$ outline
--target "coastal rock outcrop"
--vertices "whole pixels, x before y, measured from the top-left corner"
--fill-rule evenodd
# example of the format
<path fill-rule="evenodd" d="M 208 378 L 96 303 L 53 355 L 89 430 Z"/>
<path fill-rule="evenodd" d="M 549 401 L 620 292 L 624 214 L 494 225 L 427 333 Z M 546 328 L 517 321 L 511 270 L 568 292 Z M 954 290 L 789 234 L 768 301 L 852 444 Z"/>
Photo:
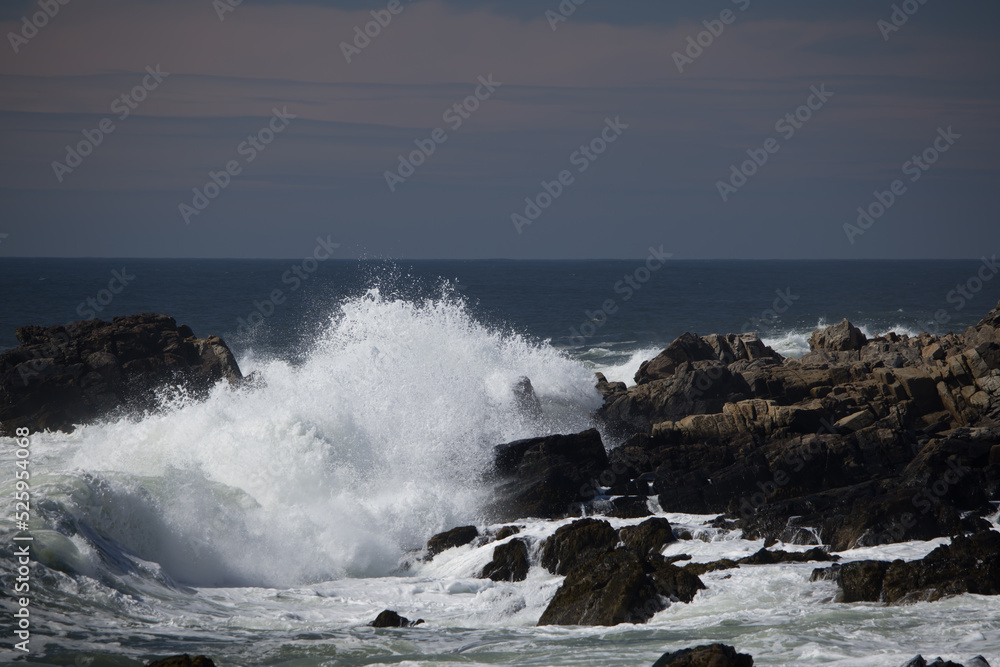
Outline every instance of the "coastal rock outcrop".
<path fill-rule="evenodd" d="M 429 539 L 426 547 L 428 560 L 432 558 L 438 554 L 448 549 L 454 548 L 468 544 L 474 541 L 479 536 L 479 532 L 475 526 L 462 526 L 434 535 Z"/>
<path fill-rule="evenodd" d="M 665 654 L 654 663 L 652 667 L 753 667 L 754 662 L 751 655 L 738 653 L 734 647 L 717 643 L 709 645 L 704 645 Z"/>
<path fill-rule="evenodd" d="M 963 334 L 901 336 L 891 333 L 870 339 L 847 320 L 813 333 L 809 352 L 801 359 L 784 359 L 752 335 L 702 336 L 684 334 L 653 359 L 641 366 L 631 387 L 597 378 L 605 405 L 596 413 L 608 433 L 617 434 L 623 443 L 608 454 L 613 470 L 601 476 L 612 494 L 640 497 L 652 491 L 661 507 L 680 512 L 723 513 L 737 520 L 746 537 L 803 544 L 827 544 L 836 550 L 981 531 L 990 501 L 1000 499 L 1000 306 Z"/>
<path fill-rule="evenodd" d="M 838 602 L 882 602 L 889 605 L 925 601 L 935 601 L 947 596 L 968 593 L 983 595 L 1000 595 L 1000 533 L 988 529 L 969 537 L 959 536 L 953 538 L 951 544 L 938 547 L 923 559 L 909 562 L 901 561 L 859 561 L 814 571 L 813 579 L 835 579 L 841 590 Z"/>
<path fill-rule="evenodd" d="M 593 499 L 594 482 L 609 465 L 603 442 L 597 429 L 591 429 L 578 434 L 548 436 L 517 441 L 497 446 L 495 450 L 493 476 L 496 482 L 496 498 L 491 513 L 500 521 L 530 517 L 547 518 L 561 518 L 569 512 L 570 505 Z"/>
<path fill-rule="evenodd" d="M 6 434 L 19 427 L 43 430 L 72 431 L 75 425 L 88 423 L 117 411 L 150 409 L 156 406 L 156 391 L 165 385 L 178 385 L 198 396 L 223 379 L 235 385 L 244 379 L 230 350 L 220 337 L 197 338 L 187 325 L 178 326 L 173 318 L 157 314 L 138 314 L 115 318 L 111 321 L 86 320 L 55 327 L 27 326 L 16 329 L 19 346 L 0 355 L 0 421 Z"/>
<path fill-rule="evenodd" d="M 582 561 L 572 568 L 539 620 L 538 625 L 599 625 L 610 626 L 622 623 L 644 623 L 668 606 L 670 601 L 690 602 L 704 586 L 698 577 L 683 570 L 659 557 L 643 557 L 630 549 L 618 548 Z"/>
<path fill-rule="evenodd" d="M 496 581 L 522 581 L 526 578 L 530 568 L 529 554 L 527 543 L 522 539 L 515 539 L 495 547 L 492 560 L 485 566 L 480 575 L 481 578 L 486 578 Z"/>

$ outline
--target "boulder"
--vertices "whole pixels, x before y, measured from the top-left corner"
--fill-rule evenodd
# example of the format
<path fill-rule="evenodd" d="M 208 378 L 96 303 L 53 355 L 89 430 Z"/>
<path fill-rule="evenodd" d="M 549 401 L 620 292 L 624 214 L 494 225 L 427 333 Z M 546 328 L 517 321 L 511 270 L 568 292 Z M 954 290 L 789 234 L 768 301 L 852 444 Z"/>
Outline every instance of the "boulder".
<path fill-rule="evenodd" d="M 920 601 L 935 601 L 947 596 L 968 593 L 983 595 L 1000 595 L 1000 533 L 987 529 L 969 537 L 959 536 L 953 538 L 951 544 L 938 547 L 923 559 L 911 562 L 861 561 L 843 564 L 837 572 L 837 580 L 842 592 L 838 598 L 839 602 L 883 602 L 887 604 L 902 604 Z M 823 574 L 814 574 L 814 578 L 823 578 Z"/>
<path fill-rule="evenodd" d="M 222 379 L 234 385 L 242 382 L 243 377 L 233 355 L 222 339 L 214 336 L 198 339 L 187 325 L 178 326 L 173 318 L 157 314 L 140 314 L 115 318 L 111 321 L 85 320 L 48 328 L 32 326 L 18 328 L 16 333 L 20 346 L 0 354 L 0 434 L 11 433 L 18 427 L 72 432 L 76 425 L 92 422 L 117 412 L 150 410 L 158 406 L 156 391 L 165 385 L 181 385 L 192 395 L 200 396 Z"/>
<path fill-rule="evenodd" d="M 641 554 L 659 554 L 667 544 L 676 541 L 671 524 L 666 518 L 656 517 L 647 520 L 635 526 L 623 526 L 619 531 L 620 538 L 626 547 L 634 550 Z"/>
<path fill-rule="evenodd" d="M 754 662 L 752 657 L 747 654 L 738 653 L 734 647 L 717 643 L 709 645 L 704 645 L 665 654 L 654 663 L 652 667 L 753 667 Z"/>
<path fill-rule="evenodd" d="M 397 628 L 412 627 L 424 623 L 424 619 L 419 619 L 415 621 L 411 621 L 392 610 L 384 610 L 368 626 L 378 628 Z"/>
<path fill-rule="evenodd" d="M 615 549 L 581 562 L 569 572 L 551 602 L 541 616 L 538 625 L 597 625 L 610 626 L 622 623 L 643 623 L 668 606 L 668 601 L 689 602 L 704 586 L 698 577 L 660 559 L 644 559 L 631 549 Z"/>
<path fill-rule="evenodd" d="M 536 394 L 529 378 L 525 376 L 521 376 L 517 381 L 513 389 L 514 393 L 515 405 L 519 412 L 529 417 L 537 419 L 542 415 L 541 404 Z"/>
<path fill-rule="evenodd" d="M 527 576 L 530 566 L 527 544 L 523 539 L 514 539 L 494 548 L 493 557 L 490 563 L 485 566 L 480 575 L 481 578 L 486 578 L 496 581 L 523 581 Z"/>
<path fill-rule="evenodd" d="M 528 517 L 561 518 L 567 514 L 572 504 L 591 500 L 596 494 L 595 481 L 609 464 L 601 437 L 595 428 L 578 434 L 568 435 L 554 435 L 517 441 L 496 447 L 492 476 L 496 484 L 496 498 L 490 512 L 496 520 L 514 520 Z"/>
<path fill-rule="evenodd" d="M 597 556 L 615 549 L 619 539 L 618 535 L 607 521 L 588 518 L 584 518 L 561 527 L 542 543 L 541 565 L 554 574 L 565 575 L 576 566 Z"/>
<path fill-rule="evenodd" d="M 845 603 L 860 602 L 878 602 L 882 600 L 882 593 L 884 578 L 889 566 L 889 562 L 866 560 L 843 564 L 840 568 L 837 580 L 842 590 L 842 596 L 837 600 Z"/>
<path fill-rule="evenodd" d="M 813 332 L 808 342 L 811 351 L 829 351 L 834 352 L 857 351 L 862 349 L 868 341 L 865 335 L 845 318 L 838 324 Z"/>
<path fill-rule="evenodd" d="M 210 659 L 204 655 L 200 655 L 193 657 L 187 654 L 183 654 L 147 663 L 147 667 L 215 667 L 215 663 Z"/>
<path fill-rule="evenodd" d="M 469 544 L 479 536 L 478 529 L 474 526 L 459 527 L 434 535 L 428 540 L 427 547 L 427 555 L 428 559 L 432 558 L 445 550 Z"/>
<path fill-rule="evenodd" d="M 656 380 L 666 379 L 673 375 L 678 366 L 686 362 L 718 360 L 716 352 L 710 344 L 695 334 L 685 333 L 673 341 L 657 356 L 651 360 L 642 363 L 634 377 L 636 384 L 643 384 Z"/>
<path fill-rule="evenodd" d="M 964 664 L 951 661 L 947 661 L 940 657 L 929 663 L 920 654 L 901 667 L 990 667 L 986 659 L 981 656 L 977 656 L 973 658 L 968 662 Z"/>

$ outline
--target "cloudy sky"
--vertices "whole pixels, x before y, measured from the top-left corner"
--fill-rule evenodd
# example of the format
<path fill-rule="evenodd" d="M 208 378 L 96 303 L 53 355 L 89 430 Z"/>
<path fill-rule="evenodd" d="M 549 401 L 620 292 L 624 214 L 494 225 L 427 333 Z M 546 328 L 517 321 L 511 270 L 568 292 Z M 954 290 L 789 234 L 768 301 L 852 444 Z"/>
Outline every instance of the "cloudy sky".
<path fill-rule="evenodd" d="M 297 257 L 312 248 L 318 233 L 340 243 L 345 256 L 408 258 L 632 258 L 662 244 L 676 258 L 967 258 L 996 253 L 999 244 L 1000 52 L 996 30 L 1000 6 L 993 0 L 940 0 L 807 2 L 802 0 L 583 0 L 358 0 L 4 0 L 0 19 L 0 256 L 205 257 Z M 859 206 L 874 214 L 859 224 Z"/>

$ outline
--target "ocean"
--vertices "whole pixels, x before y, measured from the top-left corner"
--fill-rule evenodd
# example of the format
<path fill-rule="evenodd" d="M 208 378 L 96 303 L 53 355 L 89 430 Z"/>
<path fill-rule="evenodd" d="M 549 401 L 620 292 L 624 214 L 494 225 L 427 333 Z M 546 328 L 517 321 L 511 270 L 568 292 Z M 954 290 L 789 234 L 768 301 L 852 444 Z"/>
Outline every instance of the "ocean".
<path fill-rule="evenodd" d="M 814 564 L 745 567 L 703 575 L 707 588 L 690 604 L 675 604 L 645 624 L 604 628 L 534 627 L 561 580 L 535 565 L 525 582 L 499 583 L 476 578 L 496 545 L 459 547 L 424 563 L 418 551 L 435 532 L 470 523 L 487 530 L 481 514 L 490 490 L 482 480 L 494 445 L 520 438 L 587 429 L 600 399 L 593 387 L 595 371 L 628 383 L 637 369 L 678 335 L 755 331 L 782 355 L 802 355 L 810 331 L 846 317 L 868 334 L 963 331 L 1000 300 L 1000 284 L 983 261 L 684 261 L 655 248 L 644 259 L 605 261 L 351 261 L 335 259 L 249 260 L 8 259 L 0 261 L 0 349 L 13 347 L 15 327 L 144 312 L 166 312 L 201 336 L 222 335 L 245 373 L 255 372 L 259 381 L 235 391 L 219 385 L 201 402 L 165 389 L 160 412 L 81 427 L 71 434 L 35 433 L 30 436 L 32 562 L 30 568 L 30 661 L 55 665 L 130 665 L 178 653 L 206 654 L 222 665 L 648 665 L 666 651 L 720 640 L 754 656 L 756 665 L 898 666 L 918 653 L 964 661 L 979 653 L 1000 665 L 1000 598 L 969 595 L 901 607 L 834 603 L 835 583 L 808 581 Z M 0 573 L 4 662 L 16 658 L 12 594 L 17 576 L 13 520 L 17 446 L 7 437 L 0 454 Z M 653 510 L 697 537 L 666 548 L 701 561 L 748 555 L 763 545 L 704 525 L 714 517 L 677 514 L 651 500 Z M 844 559 L 920 558 L 946 539 L 851 550 Z M 519 413 L 511 386 L 528 375 L 545 408 L 539 418 Z M 376 630 L 366 626 L 384 608 L 427 621 L 414 629 Z M 562 522 L 519 521 L 536 546 Z"/>

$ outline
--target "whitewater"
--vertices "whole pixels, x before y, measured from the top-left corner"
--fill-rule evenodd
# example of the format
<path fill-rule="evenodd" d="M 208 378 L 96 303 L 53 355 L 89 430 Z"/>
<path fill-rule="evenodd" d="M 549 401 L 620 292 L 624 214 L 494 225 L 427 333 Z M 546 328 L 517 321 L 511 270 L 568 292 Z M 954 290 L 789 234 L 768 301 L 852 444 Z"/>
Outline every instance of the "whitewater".
<path fill-rule="evenodd" d="M 421 558 L 428 537 L 442 530 L 472 523 L 483 535 L 497 532 L 483 517 L 492 490 L 486 480 L 495 444 L 551 433 L 574 433 L 593 426 L 591 414 L 602 402 L 593 385 L 595 369 L 623 382 L 659 349 L 617 350 L 593 346 L 587 354 L 572 355 L 550 343 L 479 321 L 464 300 L 445 288 L 431 299 L 408 299 L 374 289 L 342 301 L 294 356 L 249 350 L 238 360 L 249 381 L 237 389 L 220 382 L 203 401 L 165 387 L 158 411 L 81 427 L 72 433 L 37 433 L 30 435 L 32 498 L 30 529 L 36 561 L 31 565 L 32 660 L 45 664 L 133 664 L 180 653 L 206 654 L 222 665 L 649 665 L 666 651 L 717 641 L 733 645 L 762 665 L 899 666 L 918 653 L 964 661 L 978 654 L 1000 665 L 1000 598 L 969 595 L 900 607 L 834 603 L 834 582 L 809 582 L 814 563 L 739 567 L 702 576 L 707 587 L 689 604 L 674 604 L 645 624 L 608 628 L 534 627 L 562 580 L 537 565 L 540 542 L 566 521 L 517 521 L 532 548 L 532 569 L 524 582 L 508 583 L 475 578 L 499 542 L 448 549 L 429 562 Z M 695 562 L 747 556 L 764 545 L 707 525 L 715 516 L 679 515 L 650 499 L 650 509 L 695 538 L 670 544 L 664 554 L 690 554 Z M 15 575 L 13 477 L 1 479 L 0 576 L 8 592 Z M 921 558 L 947 539 L 847 550 L 843 560 Z M 426 623 L 406 630 L 376 630 L 366 626 L 384 608 Z M 513 386 L 528 376 L 543 407 L 541 416 L 521 413 Z M 16 446 L 5 438 L 0 469 L 14 471 Z M 791 331 L 776 338 L 792 349 L 803 332 Z M 796 552 L 808 546 L 778 544 L 775 548 Z M 615 528 L 642 520 L 608 519 Z M 1 641 L 12 660 L 10 632 Z M 1 599 L 8 620 L 14 603 Z"/>

